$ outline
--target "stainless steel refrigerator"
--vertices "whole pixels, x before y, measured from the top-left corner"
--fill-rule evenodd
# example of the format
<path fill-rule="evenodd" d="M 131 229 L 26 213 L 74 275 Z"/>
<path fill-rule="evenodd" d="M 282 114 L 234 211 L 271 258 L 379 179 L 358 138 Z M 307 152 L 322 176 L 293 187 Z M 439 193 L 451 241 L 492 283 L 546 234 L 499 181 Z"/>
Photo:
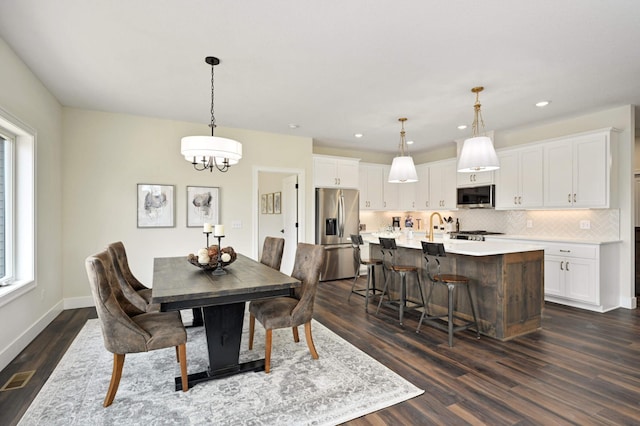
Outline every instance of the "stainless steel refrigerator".
<path fill-rule="evenodd" d="M 342 189 L 316 188 L 316 243 L 325 247 L 325 265 L 320 276 L 320 280 L 324 281 L 354 277 L 355 269 L 353 254 L 350 237 L 351 234 L 359 234 L 359 191 L 354 189 Z"/>

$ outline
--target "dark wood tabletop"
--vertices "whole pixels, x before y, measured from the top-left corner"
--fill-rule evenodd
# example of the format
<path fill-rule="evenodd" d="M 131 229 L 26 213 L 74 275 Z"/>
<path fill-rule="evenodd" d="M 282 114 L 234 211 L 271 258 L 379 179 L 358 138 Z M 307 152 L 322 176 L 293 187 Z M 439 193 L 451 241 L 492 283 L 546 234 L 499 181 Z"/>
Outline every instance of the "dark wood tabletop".
<path fill-rule="evenodd" d="M 173 310 L 232 303 L 289 294 L 292 288 L 299 287 L 302 283 L 295 279 L 243 255 L 238 254 L 235 262 L 225 267 L 226 275 L 213 275 L 210 270 L 204 270 L 188 262 L 186 256 L 180 257 L 154 258 L 154 265 L 152 293 L 152 302 L 161 304 L 163 310 Z"/>

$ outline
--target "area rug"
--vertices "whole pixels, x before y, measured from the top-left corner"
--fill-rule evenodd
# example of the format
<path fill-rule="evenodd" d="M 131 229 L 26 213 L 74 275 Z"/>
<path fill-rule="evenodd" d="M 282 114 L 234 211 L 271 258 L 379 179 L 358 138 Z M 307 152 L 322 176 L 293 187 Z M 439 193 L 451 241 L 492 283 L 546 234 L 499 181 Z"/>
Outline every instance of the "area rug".
<path fill-rule="evenodd" d="M 174 348 L 126 356 L 121 382 L 113 404 L 105 409 L 102 405 L 110 380 L 113 356 L 104 349 L 99 320 L 89 320 L 72 344 L 21 420 L 19 425 L 147 425 L 330 425 L 342 423 L 422 394 L 421 390 L 314 320 L 312 326 L 314 340 L 320 359 L 312 360 L 302 331 L 299 343 L 294 343 L 290 329 L 274 330 L 271 373 L 251 372 L 199 384 L 184 392 L 174 390 L 174 377 L 180 376 Z M 189 373 L 201 371 L 207 368 L 206 342 L 203 327 L 188 328 L 187 356 Z M 248 318 L 245 319 L 240 361 L 248 361 L 264 357 L 264 328 L 257 322 L 254 350 L 247 351 Z"/>

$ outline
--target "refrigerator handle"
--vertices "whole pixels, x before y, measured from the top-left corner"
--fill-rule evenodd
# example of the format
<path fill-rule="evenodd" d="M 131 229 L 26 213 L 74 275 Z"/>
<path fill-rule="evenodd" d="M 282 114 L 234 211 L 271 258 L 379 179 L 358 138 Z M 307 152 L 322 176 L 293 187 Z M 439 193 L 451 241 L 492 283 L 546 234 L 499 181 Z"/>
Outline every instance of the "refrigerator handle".
<path fill-rule="evenodd" d="M 338 230 L 339 236 L 340 238 L 344 238 L 344 224 L 345 220 L 344 205 L 344 198 L 343 194 L 340 194 L 339 198 L 338 211 Z"/>

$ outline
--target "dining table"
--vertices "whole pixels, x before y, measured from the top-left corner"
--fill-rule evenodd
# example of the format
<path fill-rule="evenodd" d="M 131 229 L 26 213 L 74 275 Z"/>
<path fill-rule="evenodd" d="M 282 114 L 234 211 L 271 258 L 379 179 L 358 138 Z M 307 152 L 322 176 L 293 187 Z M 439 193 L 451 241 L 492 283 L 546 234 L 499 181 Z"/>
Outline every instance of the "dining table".
<path fill-rule="evenodd" d="M 293 289 L 301 285 L 300 281 L 239 253 L 235 261 L 224 268 L 225 274 L 218 275 L 190 263 L 186 256 L 178 257 L 159 257 L 154 259 L 152 290 L 152 303 L 159 304 L 161 311 L 177 311 L 185 309 L 202 308 L 209 362 L 207 370 L 187 375 L 189 387 L 205 381 L 222 378 L 241 373 L 252 371 L 264 371 L 265 365 L 264 358 L 247 362 L 240 362 L 239 357 L 246 302 L 251 300 L 292 295 Z M 181 378 L 175 377 L 175 391 L 182 389 Z"/>

